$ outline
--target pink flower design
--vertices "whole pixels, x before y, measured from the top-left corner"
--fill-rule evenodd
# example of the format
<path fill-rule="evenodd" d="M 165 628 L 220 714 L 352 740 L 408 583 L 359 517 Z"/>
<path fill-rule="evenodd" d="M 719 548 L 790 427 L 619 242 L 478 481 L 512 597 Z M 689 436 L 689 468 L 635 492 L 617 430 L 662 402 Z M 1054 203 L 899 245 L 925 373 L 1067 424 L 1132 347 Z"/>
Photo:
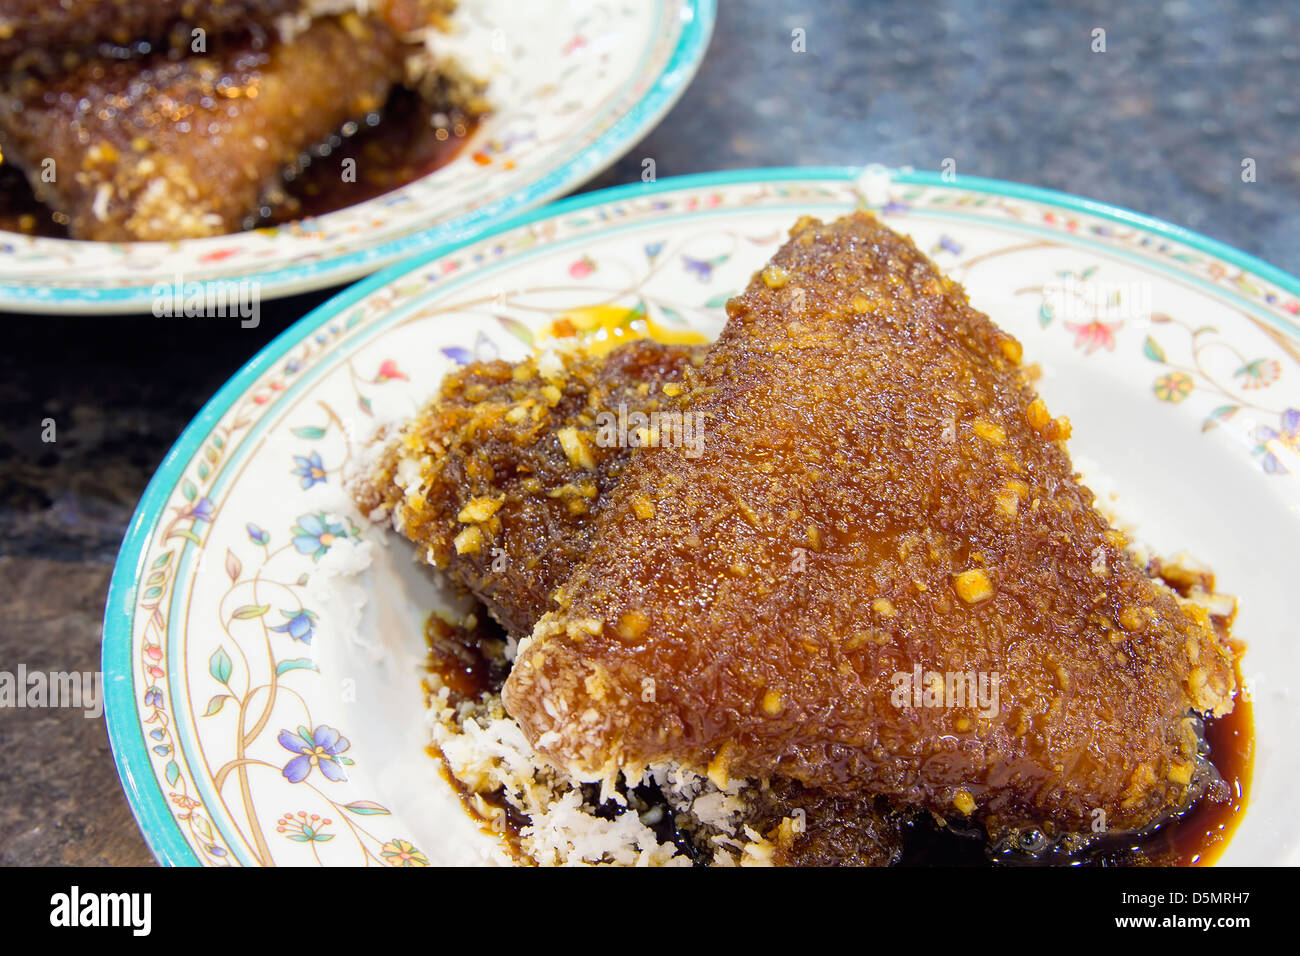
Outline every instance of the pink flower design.
<path fill-rule="evenodd" d="M 407 380 L 409 381 L 409 377 L 401 371 L 394 360 L 389 359 L 382 362 L 378 371 L 376 379 L 376 383 L 381 383 L 396 379 Z"/>
<path fill-rule="evenodd" d="M 202 256 L 198 259 L 202 263 L 211 263 L 221 261 L 237 254 L 242 250 L 238 246 L 231 248 L 225 248 L 213 251 Z"/>
<path fill-rule="evenodd" d="M 1065 323 L 1065 327 L 1075 334 L 1075 347 L 1083 350 L 1085 354 L 1091 354 L 1101 347 L 1113 352 L 1116 346 L 1115 333 L 1123 326 L 1123 322 L 1107 323 L 1095 320 L 1088 323 Z"/>

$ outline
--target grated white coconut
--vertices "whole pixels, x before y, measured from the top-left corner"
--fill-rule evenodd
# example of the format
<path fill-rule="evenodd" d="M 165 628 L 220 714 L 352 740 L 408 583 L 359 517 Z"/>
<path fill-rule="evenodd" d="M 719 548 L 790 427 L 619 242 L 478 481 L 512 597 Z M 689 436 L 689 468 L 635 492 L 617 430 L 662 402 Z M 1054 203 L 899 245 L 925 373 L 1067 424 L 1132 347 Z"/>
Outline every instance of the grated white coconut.
<path fill-rule="evenodd" d="M 607 795 L 625 808 L 611 817 L 597 814 L 597 808 L 584 794 L 580 782 L 551 765 L 532 748 L 517 723 L 504 712 L 497 694 L 486 694 L 476 703 L 451 706 L 445 687 L 431 692 L 429 712 L 433 741 L 449 772 L 471 797 L 500 792 L 530 822 L 516 835 L 517 851 L 538 865 L 690 866 L 693 861 L 670 842 L 660 842 L 652 827 L 664 814 L 661 806 L 638 811 L 617 794 Z M 742 823 L 746 807 L 742 783 L 734 781 L 725 792 L 707 778 L 675 766 L 657 766 L 634 784 L 652 780 L 658 785 L 680 826 L 696 833 L 696 842 L 710 848 L 714 865 L 771 865 L 773 845 Z M 478 798 L 474 809 L 496 830 L 505 834 L 504 811 Z"/>

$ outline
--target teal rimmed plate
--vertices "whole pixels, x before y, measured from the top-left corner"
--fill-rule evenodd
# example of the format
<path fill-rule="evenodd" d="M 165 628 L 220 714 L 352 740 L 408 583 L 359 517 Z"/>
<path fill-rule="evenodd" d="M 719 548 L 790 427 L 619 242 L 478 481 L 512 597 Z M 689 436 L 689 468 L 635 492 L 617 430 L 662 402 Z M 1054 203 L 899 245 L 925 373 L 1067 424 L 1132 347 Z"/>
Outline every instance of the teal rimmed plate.
<path fill-rule="evenodd" d="M 1242 665 L 1256 716 L 1257 752 L 1247 811 L 1221 862 L 1278 863 L 1300 861 L 1300 826 L 1289 806 L 1297 774 L 1291 744 L 1300 728 L 1294 676 L 1300 664 L 1291 591 L 1300 555 L 1300 282 L 1263 262 L 1175 226 L 1075 197 L 1007 183 L 875 169 L 774 169 L 711 174 L 624 187 L 570 199 L 427 252 L 343 292 L 272 342 L 210 401 L 169 453 L 138 506 L 114 572 L 103 631 L 108 726 L 123 785 L 154 855 L 170 864 L 416 865 L 504 859 L 500 846 L 467 816 L 427 755 L 420 674 L 424 617 L 450 599 L 411 559 L 410 549 L 351 511 L 339 481 L 360 437 L 415 408 L 458 361 L 524 355 L 550 323 L 565 317 L 579 325 L 645 317 L 667 330 L 714 335 L 723 321 L 722 305 L 774 251 L 799 215 L 832 217 L 862 205 L 874 208 L 966 287 L 975 305 L 1020 338 L 1050 407 L 1073 420 L 1072 454 L 1107 508 L 1161 554 L 1187 552 L 1214 567 L 1220 588 L 1241 600 L 1235 633 L 1250 646 Z M 317 763 L 289 765 L 319 746 Z"/>
<path fill-rule="evenodd" d="M 446 44 L 470 70 L 487 81 L 492 110 L 451 163 L 400 189 L 327 215 L 274 228 L 178 242 L 107 243 L 31 237 L 0 231 L 0 309 L 34 312 L 122 313 L 151 311 L 160 286 L 207 281 L 246 282 L 264 300 L 347 282 L 406 257 L 468 237 L 492 222 L 525 211 L 572 190 L 606 169 L 652 129 L 682 94 L 703 57 L 714 23 L 715 0 L 653 0 L 641 3 L 588 0 L 559 4 L 521 4 L 512 0 L 481 0 L 461 6 Z"/>

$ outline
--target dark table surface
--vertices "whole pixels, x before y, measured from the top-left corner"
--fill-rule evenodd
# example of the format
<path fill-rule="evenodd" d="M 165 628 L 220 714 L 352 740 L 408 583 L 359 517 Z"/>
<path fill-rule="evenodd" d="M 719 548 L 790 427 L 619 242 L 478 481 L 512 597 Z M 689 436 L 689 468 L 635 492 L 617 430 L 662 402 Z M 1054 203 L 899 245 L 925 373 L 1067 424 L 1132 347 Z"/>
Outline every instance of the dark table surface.
<path fill-rule="evenodd" d="M 934 170 L 949 156 L 962 172 L 1051 187 L 1129 207 L 1200 231 L 1300 273 L 1300 10 L 1294 2 L 1075 3 L 1053 12 L 1034 2 L 818 2 L 795 14 L 776 2 L 722 0 L 712 46 L 695 82 L 663 122 L 589 189 L 637 181 L 644 157 L 654 157 L 659 176 L 752 166 L 885 163 Z M 101 617 L 112 562 L 133 508 L 157 464 L 202 403 L 269 340 L 337 289 L 264 304 L 260 328 L 243 330 L 237 320 L 161 320 L 150 317 L 0 316 L 0 670 L 97 670 Z M 0 710 L 0 864 L 144 864 L 152 862 L 117 782 L 103 722 L 72 710 Z M 41 421 L 57 421 L 57 443 L 41 443 Z M 791 52 L 791 30 L 805 30 L 807 52 Z M 1241 163 L 1254 158 L 1257 181 L 1242 183 Z M 1091 51 L 1095 28 L 1106 30 L 1106 52 Z"/>

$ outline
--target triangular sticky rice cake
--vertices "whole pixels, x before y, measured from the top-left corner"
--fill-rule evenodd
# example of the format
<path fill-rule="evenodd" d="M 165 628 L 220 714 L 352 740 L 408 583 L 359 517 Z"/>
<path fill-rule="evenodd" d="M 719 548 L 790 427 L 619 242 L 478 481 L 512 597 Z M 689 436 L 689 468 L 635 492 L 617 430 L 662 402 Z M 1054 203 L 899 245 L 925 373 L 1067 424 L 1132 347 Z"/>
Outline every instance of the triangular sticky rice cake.
<path fill-rule="evenodd" d="M 599 410 L 609 407 L 648 417 L 668 399 L 661 386 L 677 381 L 704 356 L 704 346 L 665 345 L 637 339 L 599 357 L 573 352 L 511 363 L 499 360 L 472 363 L 445 376 L 435 399 L 390 437 L 374 463 L 351 483 L 351 490 L 364 514 L 389 516 L 395 529 L 419 546 L 426 560 L 477 596 L 513 637 L 526 636 L 550 605 L 551 593 L 584 554 L 596 515 L 620 477 L 634 449 L 589 441 Z"/>
<path fill-rule="evenodd" d="M 979 313 L 915 246 L 864 212 L 828 224 L 802 219 L 773 260 L 728 307 L 729 322 L 683 398 L 687 410 L 704 416 L 704 448 L 650 447 L 636 455 L 600 519 L 587 556 L 556 594 L 559 610 L 544 617 L 521 649 L 503 699 L 538 748 L 574 772 L 597 777 L 675 760 L 723 778 L 779 774 L 834 791 L 865 790 L 999 829 L 1033 825 L 1049 831 L 1137 828 L 1184 802 L 1199 776 L 1192 713 L 1230 711 L 1235 683 L 1231 652 L 1206 615 L 1142 573 L 1075 477 L 1063 444 L 1069 422 L 1051 417 L 1018 368 L 1021 346 Z"/>
<path fill-rule="evenodd" d="M 393 436 L 383 436 L 383 452 L 349 483 L 359 505 L 366 515 L 386 514 L 449 578 L 475 594 L 513 637 L 526 637 L 546 610 L 555 587 L 585 553 L 595 518 L 637 449 L 588 439 L 602 409 L 623 407 L 629 415 L 650 416 L 661 407 L 687 369 L 702 362 L 706 346 L 663 344 L 640 338 L 598 355 L 569 351 L 509 364 L 499 360 L 472 363 L 454 370 L 440 384 L 438 395 Z M 891 813 L 869 794 L 831 795 L 787 781 L 749 793 L 746 824 L 765 834 L 773 831 L 774 861 L 782 865 L 890 865 L 900 857 L 906 813 Z M 788 825 L 801 810 L 805 825 L 801 831 Z M 565 431 L 584 434 L 565 447 Z"/>

